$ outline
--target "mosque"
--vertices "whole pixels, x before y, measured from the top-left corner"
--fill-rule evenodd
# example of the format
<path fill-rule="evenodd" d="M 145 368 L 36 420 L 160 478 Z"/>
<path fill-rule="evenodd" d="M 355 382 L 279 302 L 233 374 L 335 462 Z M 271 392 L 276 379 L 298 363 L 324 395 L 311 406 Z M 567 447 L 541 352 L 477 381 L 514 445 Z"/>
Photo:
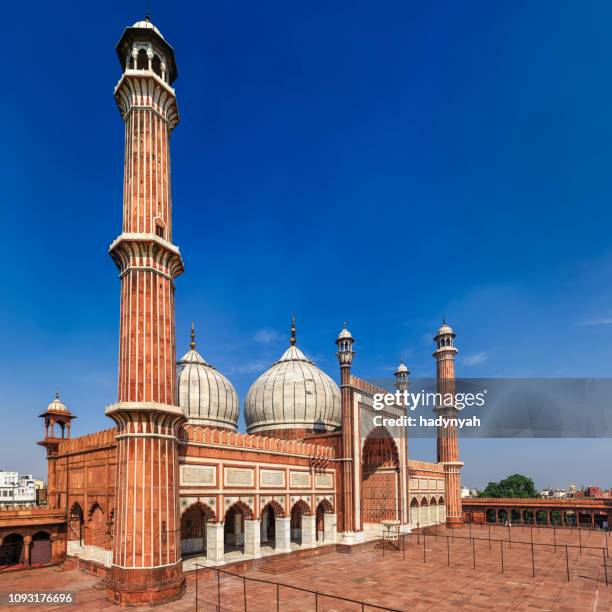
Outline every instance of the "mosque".
<path fill-rule="evenodd" d="M 373 426 L 373 396 L 383 390 L 352 374 L 355 339 L 345 325 L 334 340 L 340 386 L 299 349 L 294 318 L 284 354 L 254 381 L 243 401 L 246 434 L 236 431 L 241 402 L 230 380 L 198 353 L 194 328 L 187 352 L 177 361 L 175 330 L 175 280 L 183 271 L 183 260 L 173 240 L 170 177 L 170 135 L 180 120 L 173 84 L 178 74 L 173 48 L 148 18 L 126 28 L 116 48 L 122 72 L 114 93 L 125 127 L 125 149 L 122 230 L 108 250 L 120 273 L 120 333 L 117 401 L 105 409 L 113 428 L 72 438 L 70 429 L 75 416 L 57 395 L 42 414 L 48 466 L 48 506 L 10 515 L 0 511 L 0 564 L 46 565 L 78 556 L 79 564 L 104 577 L 108 599 L 120 605 L 154 604 L 182 597 L 186 573 L 197 563 L 213 566 L 239 561 L 261 563 L 278 555 L 308 556 L 341 547 L 349 553 L 390 526 L 404 531 L 436 523 L 458 526 L 462 521 L 459 453 L 456 429 L 438 431 L 438 463 L 409 460 L 406 433 Z M 447 388 L 454 382 L 455 332 L 445 322 L 433 337 L 438 385 Z M 409 388 L 408 368 L 401 363 L 395 372 L 396 389 Z M 390 417 L 405 415 L 405 408 L 387 405 L 382 413 Z"/>

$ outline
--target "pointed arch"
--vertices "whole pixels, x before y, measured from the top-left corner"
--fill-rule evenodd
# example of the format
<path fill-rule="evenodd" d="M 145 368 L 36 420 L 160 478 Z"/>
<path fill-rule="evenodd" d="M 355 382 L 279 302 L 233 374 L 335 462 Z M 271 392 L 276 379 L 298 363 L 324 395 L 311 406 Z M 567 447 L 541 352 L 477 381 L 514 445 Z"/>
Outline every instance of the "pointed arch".
<path fill-rule="evenodd" d="M 334 508 L 331 502 L 327 498 L 323 498 L 319 503 L 317 506 L 317 510 L 320 506 L 322 508 L 323 512 L 333 513 L 334 512 Z"/>
<path fill-rule="evenodd" d="M 292 505 L 291 509 L 291 513 L 299 510 L 301 514 L 311 515 L 312 513 L 311 509 L 308 503 L 304 499 L 299 499 Z"/>
<path fill-rule="evenodd" d="M 275 500 L 269 500 L 261 509 L 261 513 L 268 507 L 272 508 L 274 512 L 275 517 L 280 518 L 285 518 L 285 512 L 283 508 L 280 503 Z"/>
<path fill-rule="evenodd" d="M 429 504 L 431 506 L 437 506 L 437 502 L 435 498 L 436 497 L 431 497 Z"/>
<path fill-rule="evenodd" d="M 422 497 L 420 506 L 421 504 L 422 508 L 423 506 L 427 506 L 429 505 L 428 501 L 426 497 Z"/>
<path fill-rule="evenodd" d="M 419 507 L 419 502 L 417 498 L 418 497 L 413 497 L 410 503 L 410 506 L 413 507 Z"/>
<path fill-rule="evenodd" d="M 253 519 L 253 510 L 246 503 L 241 501 L 237 501 L 227 508 L 225 513 L 225 517 L 231 510 L 239 511 L 243 515 L 245 519 Z"/>

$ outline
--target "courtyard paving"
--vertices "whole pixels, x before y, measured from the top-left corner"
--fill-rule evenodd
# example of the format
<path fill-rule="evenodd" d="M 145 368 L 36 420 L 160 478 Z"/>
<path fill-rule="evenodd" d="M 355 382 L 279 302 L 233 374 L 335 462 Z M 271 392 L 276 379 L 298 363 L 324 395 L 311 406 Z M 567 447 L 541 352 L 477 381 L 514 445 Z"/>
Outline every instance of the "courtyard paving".
<path fill-rule="evenodd" d="M 362 610 L 362 605 L 328 597 L 324 594 L 366 602 L 363 610 L 376 610 L 367 603 L 399 610 L 499 610 L 612 611 L 612 568 L 605 562 L 607 538 L 603 533 L 594 533 L 513 527 L 509 532 L 504 528 L 474 527 L 470 532 L 468 528 L 455 530 L 453 539 L 446 539 L 449 532 L 439 529 L 439 535 L 408 536 L 404 549 L 372 543 L 351 554 L 337 552 L 300 561 L 299 570 L 274 575 L 253 569 L 242 574 L 247 578 L 283 583 L 287 586 L 257 582 L 223 574 L 219 583 L 215 570 L 205 569 L 198 572 L 198 611 L 215 611 L 220 600 L 222 610 L 241 611 L 245 609 L 245 584 L 247 610 L 254 612 L 270 612 L 277 608 L 277 592 L 279 597 L 278 610 L 300 612 L 312 610 L 347 612 Z M 57 567 L 0 574 L 0 592 L 71 591 L 75 593 L 76 604 L 72 606 L 27 606 L 31 608 L 50 610 L 60 609 L 87 610 L 115 608 L 106 599 L 99 579 L 77 570 L 59 572 Z M 195 610 L 196 572 L 189 572 L 187 593 L 181 601 L 158 607 L 157 610 Z M 5 606 L 1 610 L 18 610 L 26 606 Z M 318 597 L 299 588 L 322 593 Z M 610 587 L 606 585 L 606 569 L 609 574 Z"/>

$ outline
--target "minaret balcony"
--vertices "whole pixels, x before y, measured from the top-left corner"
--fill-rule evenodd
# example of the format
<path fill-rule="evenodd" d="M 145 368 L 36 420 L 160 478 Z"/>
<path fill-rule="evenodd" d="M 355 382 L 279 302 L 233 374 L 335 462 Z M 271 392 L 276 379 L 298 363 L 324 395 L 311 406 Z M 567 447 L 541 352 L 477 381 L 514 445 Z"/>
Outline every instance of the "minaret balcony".
<path fill-rule="evenodd" d="M 121 233 L 109 247 L 109 252 L 120 272 L 121 277 L 130 270 L 148 270 L 153 271 L 172 280 L 184 272 L 184 265 L 179 248 L 158 235 L 151 233 Z"/>

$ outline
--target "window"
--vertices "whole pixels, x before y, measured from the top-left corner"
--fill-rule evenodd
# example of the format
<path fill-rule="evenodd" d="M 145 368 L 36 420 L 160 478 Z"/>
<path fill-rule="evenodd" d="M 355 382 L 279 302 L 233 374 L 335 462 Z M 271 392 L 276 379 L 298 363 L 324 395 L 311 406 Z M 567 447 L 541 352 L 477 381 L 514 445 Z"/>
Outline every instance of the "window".
<path fill-rule="evenodd" d="M 157 224 L 156 225 L 156 235 L 162 238 L 164 238 L 164 229 L 161 225 Z"/>

